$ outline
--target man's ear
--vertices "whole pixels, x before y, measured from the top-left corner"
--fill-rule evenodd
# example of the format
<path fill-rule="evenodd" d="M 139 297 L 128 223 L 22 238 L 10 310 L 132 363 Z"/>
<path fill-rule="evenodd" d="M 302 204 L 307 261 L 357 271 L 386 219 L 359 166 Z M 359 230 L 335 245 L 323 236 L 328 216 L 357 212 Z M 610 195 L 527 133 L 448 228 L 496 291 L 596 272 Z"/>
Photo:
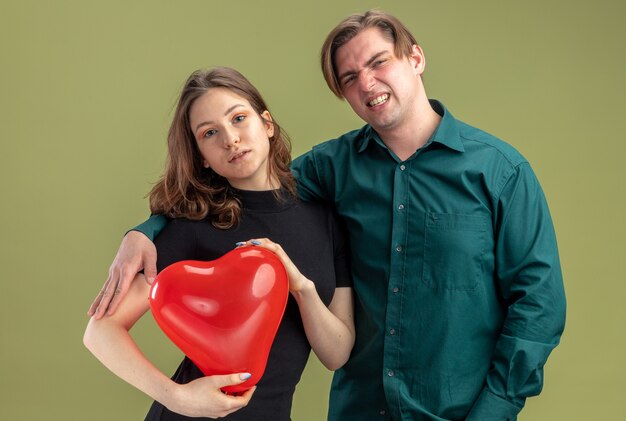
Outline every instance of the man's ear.
<path fill-rule="evenodd" d="M 420 75 L 421 76 L 425 69 L 426 62 L 424 53 L 420 46 L 416 44 L 414 44 L 411 49 L 411 53 L 408 58 L 414 69 L 416 75 Z"/>

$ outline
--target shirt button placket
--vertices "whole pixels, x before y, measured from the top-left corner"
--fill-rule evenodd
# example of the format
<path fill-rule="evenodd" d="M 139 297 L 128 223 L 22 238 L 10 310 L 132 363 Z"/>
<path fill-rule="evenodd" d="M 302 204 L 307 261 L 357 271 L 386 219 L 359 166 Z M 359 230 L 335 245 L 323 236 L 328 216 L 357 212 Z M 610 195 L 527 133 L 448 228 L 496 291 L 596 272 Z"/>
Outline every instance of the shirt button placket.
<path fill-rule="evenodd" d="M 390 407 L 380 411 L 379 414 L 385 418 L 398 416 L 393 408 L 398 407 L 397 396 L 398 383 L 402 378 L 397 370 L 399 366 L 397 359 L 399 348 L 399 329 L 402 317 L 401 310 L 401 300 L 400 287 L 403 281 L 403 272 L 406 242 L 406 220 L 408 216 L 408 204 L 407 200 L 409 171 L 407 165 L 403 163 L 397 164 L 394 178 L 393 195 L 391 204 L 393 216 L 391 244 L 392 255 L 389 277 L 389 285 L 387 301 L 386 323 L 386 333 L 384 341 L 384 379 L 385 394 L 388 395 Z"/>

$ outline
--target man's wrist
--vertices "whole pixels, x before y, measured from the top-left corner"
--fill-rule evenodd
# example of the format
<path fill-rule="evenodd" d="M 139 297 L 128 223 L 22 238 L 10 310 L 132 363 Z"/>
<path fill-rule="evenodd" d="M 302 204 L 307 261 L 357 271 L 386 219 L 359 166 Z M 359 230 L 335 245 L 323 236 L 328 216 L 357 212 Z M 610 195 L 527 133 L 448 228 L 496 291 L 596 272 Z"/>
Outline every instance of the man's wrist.
<path fill-rule="evenodd" d="M 133 228 L 125 233 L 124 237 L 142 236 L 147 238 L 150 239 L 147 234 L 140 230 Z"/>
<path fill-rule="evenodd" d="M 149 240 L 153 242 L 157 235 L 164 229 L 167 224 L 168 220 L 164 215 L 151 215 L 150 218 L 145 221 L 137 226 L 131 229 L 131 231 L 137 231 L 143 233 Z"/>
<path fill-rule="evenodd" d="M 469 413 L 466 419 L 468 421 L 502 421 L 504 420 L 513 421 L 517 419 L 517 415 L 521 410 L 522 408 L 503 398 L 496 395 L 489 390 L 484 388 Z"/>

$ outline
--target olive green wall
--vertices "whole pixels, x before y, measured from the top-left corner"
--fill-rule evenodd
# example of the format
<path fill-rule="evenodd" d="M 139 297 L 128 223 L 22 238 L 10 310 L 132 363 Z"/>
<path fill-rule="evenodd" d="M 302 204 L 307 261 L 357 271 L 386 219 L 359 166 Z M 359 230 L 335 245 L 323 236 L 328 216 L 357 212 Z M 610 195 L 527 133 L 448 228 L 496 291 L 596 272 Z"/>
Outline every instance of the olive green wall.
<path fill-rule="evenodd" d="M 625 419 L 626 371 L 626 245 L 624 144 L 626 15 L 623 0 L 569 1 L 386 1 L 382 0 L 252 1 L 69 1 L 1 0 L 0 5 L 0 260 L 0 420 L 75 420 L 142 419 L 150 400 L 106 371 L 81 345 L 87 307 L 105 278 L 124 230 L 143 220 L 148 211 L 144 196 L 160 173 L 164 158 L 164 140 L 174 99 L 186 76 L 196 68 L 223 64 L 241 69 L 265 95 L 275 116 L 293 137 L 295 156 L 323 140 L 361 125 L 348 106 L 330 95 L 318 68 L 318 52 L 326 33 L 347 14 L 378 6 L 397 15 L 412 29 L 427 55 L 426 87 L 430 96 L 442 100 L 457 117 L 498 135 L 516 146 L 533 164 L 548 197 L 557 230 L 568 298 L 568 321 L 564 337 L 547 364 L 543 395 L 529 400 L 520 420 L 558 420 Z M 328 377 L 316 361 L 309 367 L 295 397 L 294 421 L 324 420 Z M 136 330 L 141 344 L 166 372 L 174 370 L 180 356 L 147 316 Z"/>

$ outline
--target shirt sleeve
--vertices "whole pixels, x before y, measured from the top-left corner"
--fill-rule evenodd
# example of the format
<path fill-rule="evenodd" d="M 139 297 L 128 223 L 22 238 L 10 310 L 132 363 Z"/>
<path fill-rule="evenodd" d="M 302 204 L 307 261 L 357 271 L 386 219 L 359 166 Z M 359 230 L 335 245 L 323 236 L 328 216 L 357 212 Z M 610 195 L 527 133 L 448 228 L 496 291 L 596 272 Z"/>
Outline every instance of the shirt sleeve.
<path fill-rule="evenodd" d="M 326 173 L 316 160 L 314 149 L 297 158 L 292 163 L 292 170 L 297 181 L 298 189 L 298 193 L 301 199 L 307 201 L 321 201 L 326 202 L 330 209 L 335 209 L 335 204 L 324 182 L 323 174 Z M 331 211 L 331 223 L 334 246 L 334 263 L 336 278 L 336 287 L 352 287 L 352 281 L 350 263 L 350 254 L 347 230 L 344 224 L 335 211 Z"/>
<path fill-rule="evenodd" d="M 550 353 L 558 344 L 565 325 L 566 302 L 554 228 L 543 192 L 530 166 L 526 163 L 518 165 L 505 183 L 498 198 L 495 215 L 495 244 L 496 275 L 502 297 L 507 307 L 507 313 L 501 334 L 497 342 L 485 387 L 468 415 L 468 420 L 495 420 L 514 419 L 523 406 L 527 397 L 539 394 L 543 384 L 543 368 Z"/>
<path fill-rule="evenodd" d="M 131 231 L 137 231 L 141 232 L 149 238 L 153 243 L 158 234 L 164 229 L 168 222 L 168 218 L 163 215 L 151 215 L 150 218 L 145 221 L 137 226 L 131 229 Z"/>
<path fill-rule="evenodd" d="M 323 185 L 319 172 L 318 166 L 315 157 L 314 151 L 312 150 L 297 158 L 292 163 L 292 171 L 297 181 L 298 191 L 300 198 L 306 201 L 315 201 L 313 200 L 329 201 L 329 196 Z"/>

